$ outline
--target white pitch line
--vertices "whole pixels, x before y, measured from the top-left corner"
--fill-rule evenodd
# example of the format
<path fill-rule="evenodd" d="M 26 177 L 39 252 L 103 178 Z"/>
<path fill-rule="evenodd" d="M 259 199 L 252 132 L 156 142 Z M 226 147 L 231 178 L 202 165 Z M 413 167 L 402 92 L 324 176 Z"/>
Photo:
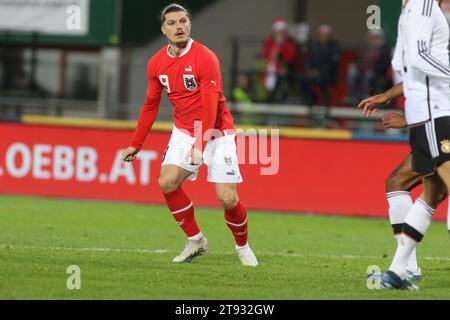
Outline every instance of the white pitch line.
<path fill-rule="evenodd" d="M 179 252 L 174 250 L 160 249 L 129 249 L 107 248 L 82 248 L 60 247 L 44 247 L 24 246 L 4 245 L 0 245 L 0 248 L 22 249 L 41 250 L 57 250 L 76 251 L 109 252 L 143 253 L 148 254 L 162 254 L 174 252 Z M 372 259 L 381 259 L 381 256 L 368 256 L 346 255 L 307 255 L 299 253 L 279 253 L 259 252 L 259 256 L 269 256 L 292 257 L 318 258 L 339 259 L 351 259 L 355 260 Z M 450 257 L 433 257 L 428 256 L 424 257 L 420 257 L 420 259 L 428 260 L 433 261 L 450 261 Z M 210 254 L 217 255 L 224 255 L 235 254 L 231 252 L 210 252 Z"/>
<path fill-rule="evenodd" d="M 81 251 L 104 252 L 118 252 L 139 253 L 160 254 L 169 252 L 169 250 L 163 249 L 156 249 L 152 250 L 146 249 L 127 249 L 105 248 L 82 248 L 60 247 L 43 247 L 25 246 L 3 245 L 0 248 L 22 249 L 41 250 L 56 250 L 77 251 Z"/>
<path fill-rule="evenodd" d="M 119 252 L 138 253 L 142 253 L 157 254 L 168 253 L 169 251 L 165 249 L 156 249 L 152 250 L 146 249 L 125 249 L 103 248 L 78 248 L 56 247 L 49 247 L 47 248 L 43 247 L 42 249 L 58 250 L 77 251 L 84 251 L 105 252 Z M 36 249 L 40 249 L 42 248 L 36 247 L 31 247 L 29 248 Z"/>
<path fill-rule="evenodd" d="M 306 255 L 298 253 L 287 254 L 279 253 L 271 253 L 273 254 L 267 253 L 269 254 L 260 254 L 263 255 L 277 256 L 290 257 L 314 257 L 319 258 L 340 259 L 353 259 L 357 260 L 366 259 L 381 259 L 381 257 L 379 256 L 368 256 L 346 255 Z M 431 257 L 427 256 L 425 257 L 420 257 L 420 259 L 439 261 L 450 261 L 450 257 Z"/>

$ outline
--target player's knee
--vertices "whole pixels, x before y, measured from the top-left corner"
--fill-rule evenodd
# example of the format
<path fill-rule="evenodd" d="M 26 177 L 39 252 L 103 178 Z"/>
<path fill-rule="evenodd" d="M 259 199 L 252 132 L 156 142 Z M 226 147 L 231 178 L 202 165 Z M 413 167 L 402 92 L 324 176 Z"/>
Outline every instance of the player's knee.
<path fill-rule="evenodd" d="M 432 198 L 432 203 L 433 207 L 436 207 L 445 200 L 446 200 L 448 195 L 447 190 L 440 190 L 440 191 L 435 193 L 433 200 Z"/>
<path fill-rule="evenodd" d="M 386 179 L 385 184 L 386 193 L 388 193 L 394 191 L 393 189 L 394 185 L 393 187 L 393 181 L 392 176 L 390 176 Z"/>
<path fill-rule="evenodd" d="M 422 192 L 421 196 L 420 194 L 420 199 L 424 202 L 429 206 L 434 209 L 437 207 L 436 201 L 436 197 L 432 194 L 428 192 Z"/>
<path fill-rule="evenodd" d="M 172 192 L 178 189 L 179 186 L 178 179 L 175 178 L 177 177 L 169 176 L 160 176 L 158 181 L 159 183 L 160 189 L 164 192 L 162 193 L 167 193 Z"/>
<path fill-rule="evenodd" d="M 238 202 L 238 198 L 235 192 L 230 191 L 228 192 L 224 192 L 218 195 L 219 200 L 221 203 L 224 209 L 231 209 L 235 208 Z"/>
<path fill-rule="evenodd" d="M 440 192 L 432 192 L 425 190 L 424 190 L 421 195 L 420 198 L 427 204 L 431 207 L 431 208 L 436 209 L 438 206 L 445 198 L 444 194 Z"/>
<path fill-rule="evenodd" d="M 398 179 L 396 179 L 397 175 L 392 174 L 390 175 L 389 175 L 385 182 L 386 188 L 386 193 L 392 192 L 395 191 L 399 191 L 399 186 Z"/>
<path fill-rule="evenodd" d="M 447 198 L 448 194 L 447 188 L 441 179 L 437 175 L 432 177 L 428 178 L 424 181 L 424 188 L 420 197 L 432 208 L 437 208 L 439 204 L 443 202 Z"/>
<path fill-rule="evenodd" d="M 397 191 L 407 191 L 408 187 L 407 179 L 400 174 L 393 172 L 386 180 L 386 193 Z"/>

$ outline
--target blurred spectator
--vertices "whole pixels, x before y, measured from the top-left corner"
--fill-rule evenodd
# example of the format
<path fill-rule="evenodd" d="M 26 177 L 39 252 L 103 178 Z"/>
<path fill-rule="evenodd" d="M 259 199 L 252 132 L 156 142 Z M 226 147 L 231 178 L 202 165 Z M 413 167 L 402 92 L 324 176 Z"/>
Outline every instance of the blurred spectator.
<path fill-rule="evenodd" d="M 15 90 L 24 88 L 26 79 L 25 74 L 24 68 L 23 53 L 22 49 L 18 48 L 12 48 L 4 47 L 0 49 L 1 78 L 0 87 L 1 89 L 6 91 L 11 90 Z"/>
<path fill-rule="evenodd" d="M 249 104 L 252 102 L 249 94 L 250 88 L 250 78 L 245 74 L 240 74 L 237 81 L 237 85 L 233 90 L 233 101 L 237 102 L 238 103 L 244 103 Z"/>
<path fill-rule="evenodd" d="M 285 19 L 280 17 L 276 19 L 272 26 L 272 35 L 265 40 L 263 50 L 263 58 L 266 63 L 264 82 L 266 88 L 269 93 L 269 102 L 273 102 L 280 103 L 284 102 L 292 86 L 292 80 L 293 64 L 295 61 L 297 54 L 297 49 L 295 40 L 288 34 L 288 25 Z"/>
<path fill-rule="evenodd" d="M 70 97 L 74 99 L 93 100 L 97 100 L 97 89 L 95 85 L 92 81 L 90 75 L 91 71 L 92 71 L 89 65 L 82 63 L 78 63 L 75 69 L 76 71 L 75 77 L 71 91 Z"/>
<path fill-rule="evenodd" d="M 368 32 L 367 45 L 358 51 L 355 63 L 349 65 L 347 76 L 348 91 L 347 104 L 354 104 L 367 96 L 373 95 L 384 90 L 391 85 L 388 78 L 388 74 L 391 58 L 391 48 L 386 44 L 383 30 L 372 30 Z"/>
<path fill-rule="evenodd" d="M 332 94 L 332 87 L 337 82 L 340 59 L 340 49 L 339 45 L 333 38 L 333 29 L 327 25 L 321 25 L 318 29 L 318 37 L 317 41 L 312 41 L 308 49 L 308 57 L 305 63 L 303 85 L 306 89 L 302 89 L 307 95 L 307 99 L 306 103 L 311 106 L 310 115 L 310 127 L 326 127 L 329 116 Z M 323 106 L 316 106 L 320 102 Z"/>
<path fill-rule="evenodd" d="M 237 119 L 239 123 L 244 124 L 262 124 L 264 119 L 261 115 L 252 111 L 252 101 L 254 96 L 258 95 L 257 88 L 253 85 L 253 80 L 250 73 L 244 73 L 240 74 L 237 80 L 237 86 L 233 90 L 233 101 L 240 104 L 239 115 Z"/>
<path fill-rule="evenodd" d="M 266 62 L 259 56 L 255 58 L 255 64 L 253 67 L 253 71 L 249 72 L 248 77 L 250 81 L 249 90 L 251 93 L 251 98 L 253 102 L 264 103 L 268 101 L 268 92 L 266 88 L 264 83 L 266 68 Z"/>
<path fill-rule="evenodd" d="M 318 40 L 312 42 L 309 48 L 308 57 L 305 63 L 305 71 L 304 75 L 306 83 L 308 87 L 309 98 L 308 104 L 313 105 L 317 103 L 318 99 L 317 93 L 319 93 L 323 99 L 323 103 L 327 107 L 331 105 L 331 88 L 336 83 L 338 76 L 338 70 L 340 59 L 340 51 L 339 44 L 333 38 L 333 29 L 327 25 L 321 25 L 318 29 Z"/>

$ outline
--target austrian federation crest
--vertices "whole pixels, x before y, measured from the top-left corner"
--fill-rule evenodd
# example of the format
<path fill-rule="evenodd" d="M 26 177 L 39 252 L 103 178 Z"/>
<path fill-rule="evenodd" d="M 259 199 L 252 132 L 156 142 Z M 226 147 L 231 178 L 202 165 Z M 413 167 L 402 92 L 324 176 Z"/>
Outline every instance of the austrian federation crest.
<path fill-rule="evenodd" d="M 194 91 L 196 90 L 198 86 L 195 80 L 194 75 L 188 75 L 184 74 L 183 77 L 185 88 L 190 91 Z"/>

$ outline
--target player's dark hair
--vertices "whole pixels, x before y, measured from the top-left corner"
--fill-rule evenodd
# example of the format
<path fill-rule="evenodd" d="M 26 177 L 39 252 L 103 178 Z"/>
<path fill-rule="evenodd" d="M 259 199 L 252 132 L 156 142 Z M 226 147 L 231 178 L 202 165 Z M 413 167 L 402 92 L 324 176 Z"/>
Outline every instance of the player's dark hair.
<path fill-rule="evenodd" d="M 176 3 L 172 3 L 163 8 L 163 9 L 161 12 L 161 16 L 160 18 L 161 24 L 164 24 L 166 14 L 174 12 L 185 12 L 187 17 L 190 19 L 191 19 L 191 12 L 182 6 Z"/>

